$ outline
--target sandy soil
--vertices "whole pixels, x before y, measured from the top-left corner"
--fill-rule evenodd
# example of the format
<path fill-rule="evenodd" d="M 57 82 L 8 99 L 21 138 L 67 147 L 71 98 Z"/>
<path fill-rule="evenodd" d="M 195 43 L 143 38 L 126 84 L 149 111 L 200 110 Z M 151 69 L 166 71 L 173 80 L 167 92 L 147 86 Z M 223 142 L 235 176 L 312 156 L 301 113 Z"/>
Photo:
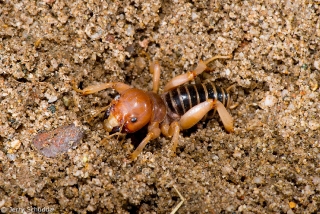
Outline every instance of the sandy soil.
<path fill-rule="evenodd" d="M 320 78 L 320 10 L 319 1 L 278 1 L 274 0 L 256 1 L 223 1 L 217 0 L 129 1 L 107 0 L 73 1 L 61 0 L 17 1 L 1 0 L 0 5 L 0 123 L 0 209 L 2 213 L 47 211 L 61 213 L 168 213 L 181 201 L 173 186 L 177 187 L 186 200 L 177 213 L 320 213 L 320 153 L 319 90 L 318 85 Z M 151 76 L 148 69 L 149 61 L 159 60 L 162 68 L 161 88 L 173 77 L 194 68 L 200 59 L 206 59 L 218 54 L 224 55 L 233 54 L 232 59 L 215 61 L 209 65 L 216 71 L 200 76 L 196 81 L 216 81 L 217 85 L 225 87 L 235 84 L 233 99 L 240 104 L 230 112 L 235 121 L 235 133 L 228 134 L 217 117 L 182 133 L 176 156 L 170 156 L 171 140 L 162 136 L 150 142 L 135 162 L 129 162 L 126 156 L 134 150 L 133 142 L 145 133 L 139 133 L 123 138 L 111 138 L 105 144 L 100 143 L 107 135 L 102 126 L 102 115 L 90 123 L 86 121 L 98 109 L 107 105 L 117 95 L 113 90 L 107 90 L 88 96 L 82 96 L 71 88 L 70 82 L 73 78 L 82 87 L 103 82 L 121 81 L 140 89 L 151 90 Z M 67 152 L 52 158 L 47 158 L 35 148 L 33 140 L 39 131 L 48 132 L 74 122 L 85 134 L 80 144 Z"/>

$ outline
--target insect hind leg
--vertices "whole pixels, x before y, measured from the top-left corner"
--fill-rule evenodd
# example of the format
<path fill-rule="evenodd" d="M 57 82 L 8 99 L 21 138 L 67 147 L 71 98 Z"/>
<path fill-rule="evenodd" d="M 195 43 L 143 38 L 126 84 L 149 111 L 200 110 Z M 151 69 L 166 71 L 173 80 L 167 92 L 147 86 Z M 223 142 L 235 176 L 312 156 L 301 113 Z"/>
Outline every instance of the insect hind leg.
<path fill-rule="evenodd" d="M 233 132 L 233 120 L 231 116 L 228 112 L 225 107 L 221 102 L 217 100 L 209 99 L 195 106 L 190 109 L 180 118 L 179 122 L 179 126 L 183 129 L 188 129 L 190 128 L 199 122 L 209 111 L 213 109 L 217 110 L 218 113 L 222 121 L 225 128 L 228 132 Z"/>
<path fill-rule="evenodd" d="M 232 57 L 232 55 L 223 56 L 219 55 L 217 55 L 204 61 L 200 60 L 197 66 L 194 70 L 177 76 L 173 78 L 165 85 L 164 90 L 165 92 L 177 87 L 183 84 L 192 80 L 198 75 L 202 73 L 208 68 L 207 65 L 208 64 L 212 61 L 216 59 L 228 59 Z"/>

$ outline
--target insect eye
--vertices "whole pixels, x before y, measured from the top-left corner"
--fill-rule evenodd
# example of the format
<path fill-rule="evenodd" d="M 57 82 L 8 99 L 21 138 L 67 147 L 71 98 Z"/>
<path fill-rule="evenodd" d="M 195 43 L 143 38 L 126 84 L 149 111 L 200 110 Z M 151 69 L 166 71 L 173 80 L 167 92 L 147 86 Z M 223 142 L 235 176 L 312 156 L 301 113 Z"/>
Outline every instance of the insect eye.
<path fill-rule="evenodd" d="M 131 120 L 132 123 L 134 123 L 138 120 L 137 119 L 136 117 L 132 117 Z"/>

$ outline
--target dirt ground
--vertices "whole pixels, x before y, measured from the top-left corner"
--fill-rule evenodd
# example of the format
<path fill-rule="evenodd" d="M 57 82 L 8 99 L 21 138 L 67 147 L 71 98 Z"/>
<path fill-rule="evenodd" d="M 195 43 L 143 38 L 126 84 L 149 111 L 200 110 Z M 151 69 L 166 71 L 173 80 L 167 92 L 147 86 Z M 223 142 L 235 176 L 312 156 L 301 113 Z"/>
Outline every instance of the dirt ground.
<path fill-rule="evenodd" d="M 139 0 L 128 1 L 108 0 L 70 1 L 62 0 L 16 1 L 0 0 L 0 209 L 2 213 L 42 212 L 61 213 L 170 213 L 181 200 L 174 185 L 186 200 L 176 213 L 320 213 L 320 120 L 319 85 L 320 77 L 320 1 L 304 0 L 285 1 L 271 0 L 260 1 L 182 0 L 163 1 Z M 112 137 L 105 143 L 100 143 L 107 135 L 102 126 L 103 114 L 88 124 L 87 119 L 97 110 L 109 104 L 116 94 L 113 90 L 105 90 L 92 95 L 82 96 L 71 88 L 72 78 L 82 87 L 103 82 L 120 81 L 141 89 L 152 90 L 152 78 L 148 69 L 150 61 L 159 60 L 162 69 L 161 88 L 173 77 L 195 68 L 200 59 L 204 60 L 217 54 L 222 55 L 233 54 L 231 59 L 217 60 L 209 65 L 215 71 L 198 76 L 196 82 L 215 81 L 217 85 L 227 88 L 234 83 L 233 100 L 239 104 L 236 108 L 229 110 L 235 121 L 235 133 L 227 134 L 218 116 L 181 133 L 176 157 L 171 155 L 171 140 L 163 136 L 149 143 L 138 158 L 132 162 L 127 158 L 134 148 L 133 143 L 141 140 L 145 133 L 141 132 L 123 138 Z M 34 138 L 40 132 L 48 132 L 74 122 L 85 134 L 79 145 L 62 154 L 50 158 L 43 155 L 34 145 Z"/>

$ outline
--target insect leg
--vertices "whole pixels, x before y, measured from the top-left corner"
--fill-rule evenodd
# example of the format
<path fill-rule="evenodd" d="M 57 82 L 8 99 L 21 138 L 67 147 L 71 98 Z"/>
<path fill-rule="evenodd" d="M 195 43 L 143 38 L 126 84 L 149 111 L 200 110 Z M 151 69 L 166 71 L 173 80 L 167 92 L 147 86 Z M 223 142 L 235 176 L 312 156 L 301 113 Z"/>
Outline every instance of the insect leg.
<path fill-rule="evenodd" d="M 110 88 L 114 89 L 118 92 L 120 93 L 130 88 L 132 88 L 128 85 L 120 82 L 100 83 L 101 84 L 93 85 L 89 86 L 82 90 L 77 88 L 76 84 L 74 80 L 72 80 L 72 86 L 73 90 L 74 90 L 78 92 L 83 94 L 84 95 L 92 94 L 108 88 Z"/>
<path fill-rule="evenodd" d="M 172 137 L 169 135 L 169 128 L 170 128 L 169 124 L 161 124 L 161 132 L 164 136 L 168 137 Z"/>
<path fill-rule="evenodd" d="M 208 99 L 208 100 L 201 103 L 195 106 L 190 109 L 180 118 L 179 125 L 182 129 L 188 129 L 195 125 L 197 123 L 212 109 L 213 109 L 217 110 L 220 117 L 225 128 L 228 132 L 233 132 L 233 119 L 224 106 L 220 101 L 216 100 Z"/>
<path fill-rule="evenodd" d="M 141 153 L 143 149 L 149 141 L 154 139 L 160 136 L 161 130 L 160 132 L 159 123 L 157 122 L 152 122 L 148 127 L 148 133 L 147 135 L 139 145 L 136 149 L 135 151 L 130 154 L 130 159 L 133 160 Z"/>
<path fill-rule="evenodd" d="M 160 65 L 158 61 L 155 61 L 150 64 L 150 73 L 154 74 L 153 75 L 153 91 L 154 93 L 158 93 L 160 80 Z"/>
<path fill-rule="evenodd" d="M 174 122 L 170 124 L 169 134 L 173 135 L 172 136 L 172 144 L 173 142 L 172 150 L 175 155 L 176 153 L 176 149 L 178 145 L 179 139 L 180 127 L 178 123 L 179 122 Z"/>
<path fill-rule="evenodd" d="M 237 103 L 233 103 L 233 100 L 232 102 L 231 98 L 230 96 L 230 100 L 227 106 L 229 109 L 233 109 L 237 107 L 239 105 L 238 101 Z M 237 85 L 234 84 L 230 86 L 226 89 L 227 94 L 228 92 L 228 95 L 230 91 L 235 89 L 235 86 Z"/>
<path fill-rule="evenodd" d="M 161 132 L 164 136 L 168 137 L 172 137 L 172 144 L 173 142 L 172 150 L 174 154 L 176 153 L 176 149 L 178 145 L 179 139 L 180 127 L 178 122 L 175 121 L 170 124 L 170 125 L 167 123 L 162 123 L 161 126 Z"/>
<path fill-rule="evenodd" d="M 173 78 L 165 85 L 164 90 L 165 92 L 177 87 L 189 81 L 193 80 L 196 76 L 200 74 L 207 69 L 207 64 L 216 59 L 227 59 L 232 57 L 232 55 L 225 56 L 217 55 L 205 61 L 200 60 L 200 61 L 195 69 L 195 70 L 187 72 L 187 73 L 179 75 Z"/>

